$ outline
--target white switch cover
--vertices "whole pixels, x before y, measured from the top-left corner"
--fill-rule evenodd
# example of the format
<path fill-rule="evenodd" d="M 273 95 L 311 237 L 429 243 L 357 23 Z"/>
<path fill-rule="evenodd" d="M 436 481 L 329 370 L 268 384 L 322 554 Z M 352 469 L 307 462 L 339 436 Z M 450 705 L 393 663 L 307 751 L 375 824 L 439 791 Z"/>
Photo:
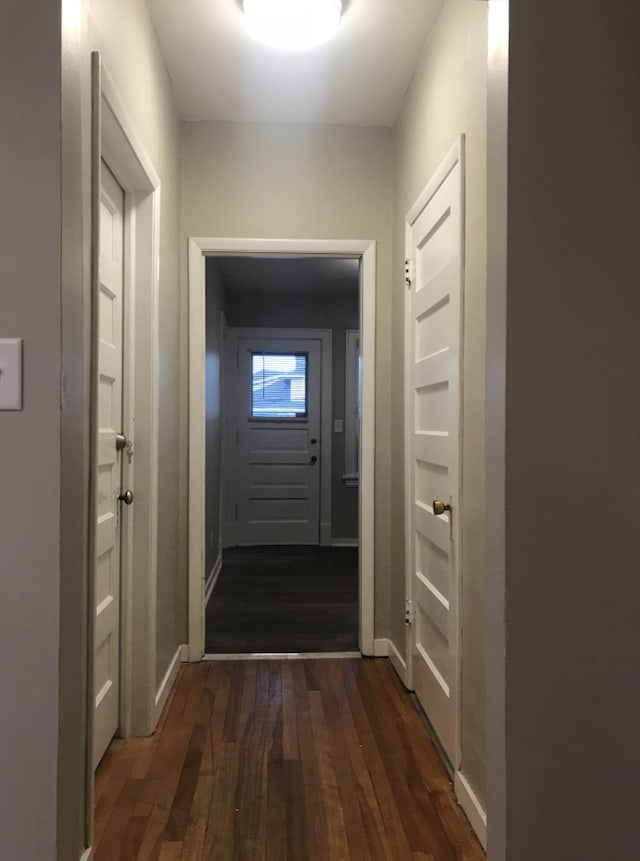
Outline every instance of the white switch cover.
<path fill-rule="evenodd" d="M 335 419 L 334 422 L 334 433 L 343 433 L 343 420 L 341 419 Z"/>
<path fill-rule="evenodd" d="M 22 363 L 23 343 L 22 339 L 0 339 L 0 410 L 22 410 Z"/>

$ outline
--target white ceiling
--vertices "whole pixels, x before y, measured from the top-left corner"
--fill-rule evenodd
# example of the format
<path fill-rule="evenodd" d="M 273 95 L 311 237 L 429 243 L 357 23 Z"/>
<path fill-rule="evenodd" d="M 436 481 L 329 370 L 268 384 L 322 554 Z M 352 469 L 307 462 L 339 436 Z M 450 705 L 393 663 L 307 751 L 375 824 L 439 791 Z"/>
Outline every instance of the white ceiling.
<path fill-rule="evenodd" d="M 351 258 L 289 257 L 271 256 L 263 257 L 237 257 L 233 256 L 216 258 L 223 286 L 226 290 L 275 293 L 284 292 L 314 292 L 321 291 L 342 292 L 357 291 L 359 287 L 360 260 Z"/>
<path fill-rule="evenodd" d="M 343 18 L 336 38 L 309 52 L 280 52 L 258 44 L 245 32 L 241 0 L 147 0 L 174 88 L 180 115 L 185 120 L 314 123 L 390 126 L 394 123 L 422 48 L 444 0 L 345 0 Z"/>

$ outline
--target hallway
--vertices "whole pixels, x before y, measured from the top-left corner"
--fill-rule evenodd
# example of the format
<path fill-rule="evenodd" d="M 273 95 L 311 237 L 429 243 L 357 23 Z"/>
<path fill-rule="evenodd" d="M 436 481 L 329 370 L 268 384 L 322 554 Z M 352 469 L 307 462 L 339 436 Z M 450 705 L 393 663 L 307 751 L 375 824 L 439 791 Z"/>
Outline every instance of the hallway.
<path fill-rule="evenodd" d="M 455 801 L 448 777 L 410 700 L 387 660 L 353 659 L 218 661 L 183 666 L 156 733 L 151 739 L 115 740 L 97 771 L 95 795 L 95 861 L 339 861 L 480 861 L 485 857 Z"/>

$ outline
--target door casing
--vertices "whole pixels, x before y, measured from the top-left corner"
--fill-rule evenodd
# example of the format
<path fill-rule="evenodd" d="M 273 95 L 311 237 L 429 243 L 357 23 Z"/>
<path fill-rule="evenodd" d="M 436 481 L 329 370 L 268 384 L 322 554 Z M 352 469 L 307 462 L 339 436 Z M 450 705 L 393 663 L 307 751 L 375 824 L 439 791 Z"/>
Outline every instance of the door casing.
<path fill-rule="evenodd" d="M 361 653 L 374 656 L 374 579 L 375 447 L 376 343 L 376 240 L 335 240 L 190 237 L 188 249 L 189 313 L 189 503 L 188 507 L 189 535 L 189 661 L 199 661 L 204 653 L 205 525 L 205 260 L 207 256 L 289 255 L 335 257 L 351 257 L 360 259 L 360 322 L 362 365 L 359 500 L 359 535 L 360 599 L 359 641 Z"/>

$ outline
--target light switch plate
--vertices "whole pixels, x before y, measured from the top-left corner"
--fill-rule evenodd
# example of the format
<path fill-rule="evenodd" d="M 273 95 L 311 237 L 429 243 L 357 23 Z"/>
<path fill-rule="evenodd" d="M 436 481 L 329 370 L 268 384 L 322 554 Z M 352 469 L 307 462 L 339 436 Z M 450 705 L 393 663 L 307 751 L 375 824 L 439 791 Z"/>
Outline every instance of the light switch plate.
<path fill-rule="evenodd" d="M 0 411 L 22 409 L 22 394 L 23 390 L 22 377 L 22 370 L 23 340 L 15 339 L 0 339 Z"/>

